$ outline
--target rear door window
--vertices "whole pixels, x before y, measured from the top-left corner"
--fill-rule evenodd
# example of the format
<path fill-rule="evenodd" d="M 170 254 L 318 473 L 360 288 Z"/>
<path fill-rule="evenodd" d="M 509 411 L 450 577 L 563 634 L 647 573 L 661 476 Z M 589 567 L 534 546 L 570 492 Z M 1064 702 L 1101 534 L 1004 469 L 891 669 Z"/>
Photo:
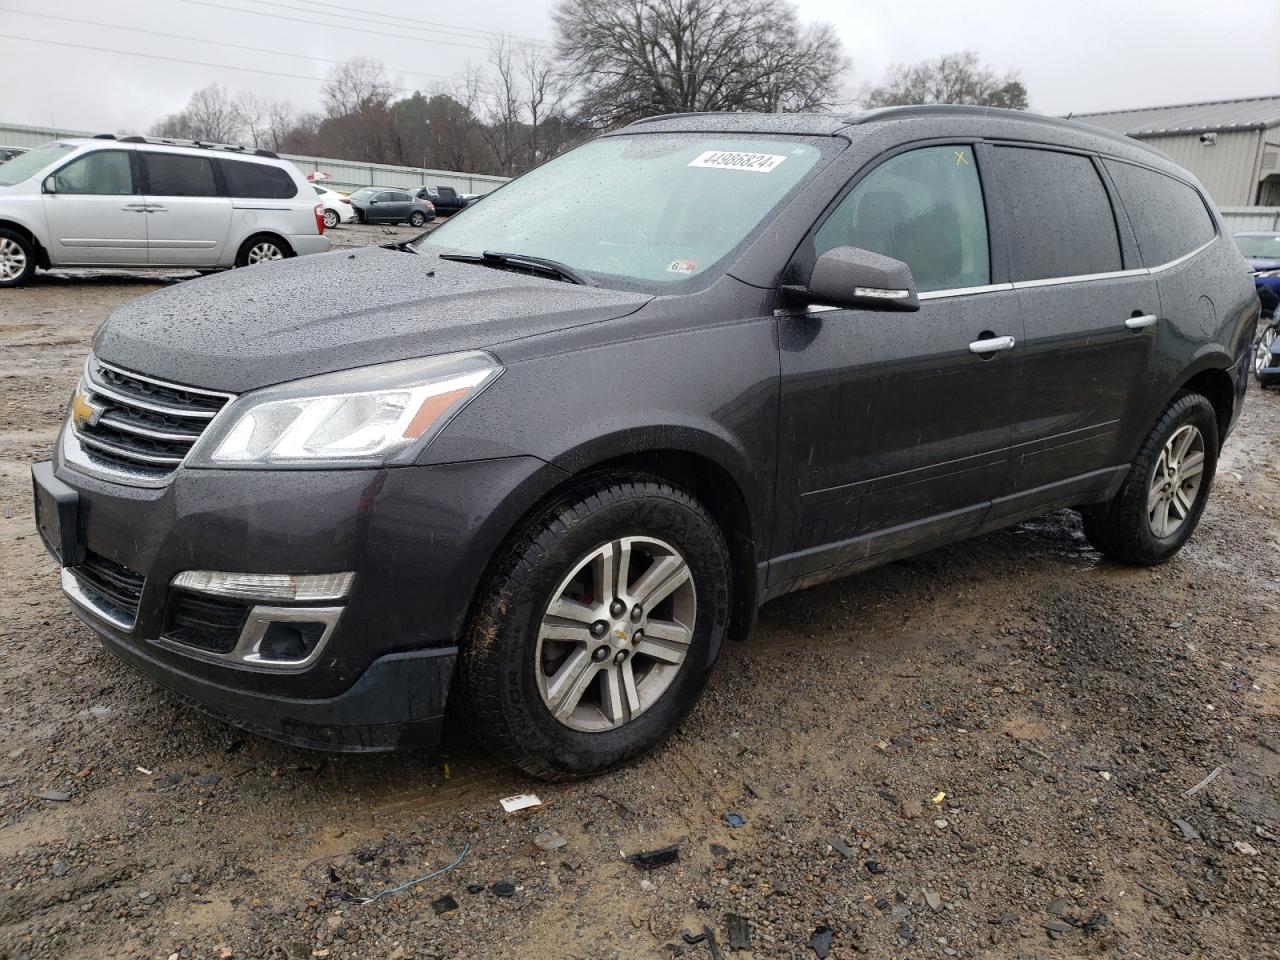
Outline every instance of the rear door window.
<path fill-rule="evenodd" d="M 1109 159 L 1104 162 L 1120 194 L 1125 210 L 1134 229 L 1144 264 L 1149 268 L 1170 262 L 1197 249 L 1215 236 L 1217 230 L 1200 194 L 1187 184 L 1155 171 L 1129 163 Z"/>
<path fill-rule="evenodd" d="M 968 145 L 922 148 L 890 158 L 865 177 L 841 202 L 814 235 L 814 258 L 835 247 L 852 246 L 886 255 L 908 263 L 919 292 L 987 285 L 990 281 L 988 233 L 981 185 L 972 150 Z"/>
<path fill-rule="evenodd" d="M 130 195 L 135 192 L 129 152 L 121 150 L 101 150 L 82 155 L 57 171 L 54 176 L 56 192 L 61 194 L 84 195 Z"/>
<path fill-rule="evenodd" d="M 1110 199 L 1091 157 L 1040 149 L 995 146 L 991 152 L 994 164 L 989 186 L 998 192 L 1007 215 L 1010 277 L 1014 282 L 1115 272 L 1123 269 L 1118 232 Z"/>
<path fill-rule="evenodd" d="M 219 195 L 211 158 L 198 156 L 145 152 L 143 156 L 147 172 L 149 195 L 179 197 L 210 197 Z"/>
<path fill-rule="evenodd" d="M 219 162 L 231 196 L 237 198 L 262 199 L 289 199 L 297 195 L 297 186 L 285 170 L 268 164 L 247 162 L 220 158 Z M 318 193 L 324 194 L 323 188 L 314 187 Z"/>

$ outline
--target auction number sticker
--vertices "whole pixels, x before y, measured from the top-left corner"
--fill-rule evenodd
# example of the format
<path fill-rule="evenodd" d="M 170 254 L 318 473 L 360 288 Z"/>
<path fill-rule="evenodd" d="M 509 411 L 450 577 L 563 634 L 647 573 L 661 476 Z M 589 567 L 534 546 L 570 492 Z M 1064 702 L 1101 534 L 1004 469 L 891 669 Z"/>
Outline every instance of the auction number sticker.
<path fill-rule="evenodd" d="M 786 156 L 755 153 L 719 151 L 705 151 L 688 164 L 689 167 L 742 170 L 763 173 L 769 173 L 781 164 L 786 158 Z"/>
<path fill-rule="evenodd" d="M 697 267 L 696 261 L 684 259 L 674 259 L 668 266 L 667 271 L 675 273 L 688 274 L 694 273 Z"/>

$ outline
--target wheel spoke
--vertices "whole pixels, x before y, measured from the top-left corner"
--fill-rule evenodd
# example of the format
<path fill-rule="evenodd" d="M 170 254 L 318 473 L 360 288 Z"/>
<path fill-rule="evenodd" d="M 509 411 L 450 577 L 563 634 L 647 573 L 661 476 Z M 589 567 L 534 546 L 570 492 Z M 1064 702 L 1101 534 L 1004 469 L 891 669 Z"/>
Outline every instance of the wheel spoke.
<path fill-rule="evenodd" d="M 1187 492 L 1184 488 L 1180 487 L 1174 492 L 1172 505 L 1178 515 L 1179 520 L 1185 519 L 1190 513 L 1192 505 L 1192 501 Z"/>
<path fill-rule="evenodd" d="M 593 661 L 588 649 L 584 647 L 571 654 L 547 683 L 547 700 L 553 714 L 558 718 L 565 718 L 572 714 L 599 671 L 599 664 Z"/>
<path fill-rule="evenodd" d="M 1164 489 L 1158 482 L 1154 482 L 1150 490 L 1147 505 L 1148 514 L 1152 515 L 1157 506 L 1164 496 Z"/>
<path fill-rule="evenodd" d="M 1197 435 L 1196 431 L 1190 428 L 1184 427 L 1174 439 L 1171 444 L 1173 450 L 1171 459 L 1173 465 L 1180 464 L 1188 449 Z"/>
<path fill-rule="evenodd" d="M 1184 458 L 1181 465 L 1181 475 L 1184 481 L 1194 478 L 1202 473 L 1204 465 L 1204 452 L 1194 451 L 1187 454 Z"/>
<path fill-rule="evenodd" d="M 588 625 L 598 619 L 595 608 L 575 600 L 561 596 L 553 600 L 547 610 L 547 615 L 562 620 Z"/>
<path fill-rule="evenodd" d="M 629 713 L 624 697 L 621 669 L 621 665 L 614 665 L 603 671 L 604 675 L 603 694 L 601 702 L 601 712 L 610 722 L 614 726 L 618 726 L 626 722 L 629 717 Z"/>
<path fill-rule="evenodd" d="M 657 559 L 630 590 L 633 600 L 647 610 L 655 606 L 690 579 L 690 571 L 682 559 L 676 556 L 669 555 Z"/>
<path fill-rule="evenodd" d="M 647 636 L 634 646 L 634 655 L 644 655 L 669 664 L 679 664 L 683 662 L 687 653 L 688 645 L 666 640 L 652 639 Z"/>
<path fill-rule="evenodd" d="M 692 641 L 692 631 L 683 624 L 676 621 L 669 621 L 649 619 L 645 622 L 643 629 L 644 636 L 686 645 Z"/>
<path fill-rule="evenodd" d="M 1155 510 L 1153 517 L 1153 532 L 1159 537 L 1165 537 L 1169 524 L 1170 499 L 1166 497 L 1162 497 Z"/>

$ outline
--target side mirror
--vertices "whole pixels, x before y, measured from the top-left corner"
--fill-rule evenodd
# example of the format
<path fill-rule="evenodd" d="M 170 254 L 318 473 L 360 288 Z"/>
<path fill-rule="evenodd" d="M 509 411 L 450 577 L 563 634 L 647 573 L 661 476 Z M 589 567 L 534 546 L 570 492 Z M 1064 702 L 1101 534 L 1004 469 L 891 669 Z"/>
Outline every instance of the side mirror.
<path fill-rule="evenodd" d="M 53 194 L 57 192 L 56 187 L 56 180 L 54 175 L 49 175 L 44 180 L 42 184 L 42 192 L 48 194 Z"/>
<path fill-rule="evenodd" d="M 785 285 L 781 288 L 787 295 L 806 304 L 845 308 L 861 307 L 884 310 L 917 311 L 920 306 L 916 287 L 909 267 L 901 261 L 870 251 L 848 246 L 833 248 L 817 258 L 807 286 Z"/>

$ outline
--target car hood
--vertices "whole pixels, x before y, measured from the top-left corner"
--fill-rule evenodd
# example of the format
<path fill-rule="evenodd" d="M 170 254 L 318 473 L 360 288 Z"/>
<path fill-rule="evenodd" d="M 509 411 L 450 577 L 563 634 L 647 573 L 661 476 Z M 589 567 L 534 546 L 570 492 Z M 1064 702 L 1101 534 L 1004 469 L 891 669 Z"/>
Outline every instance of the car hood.
<path fill-rule="evenodd" d="M 366 365 L 473 349 L 492 349 L 505 342 L 624 316 L 642 307 L 649 295 L 582 286 L 546 278 L 377 247 L 289 259 L 185 282 L 137 299 L 113 312 L 94 337 L 93 350 L 101 359 L 126 369 L 181 384 L 234 393 L 303 377 Z"/>

